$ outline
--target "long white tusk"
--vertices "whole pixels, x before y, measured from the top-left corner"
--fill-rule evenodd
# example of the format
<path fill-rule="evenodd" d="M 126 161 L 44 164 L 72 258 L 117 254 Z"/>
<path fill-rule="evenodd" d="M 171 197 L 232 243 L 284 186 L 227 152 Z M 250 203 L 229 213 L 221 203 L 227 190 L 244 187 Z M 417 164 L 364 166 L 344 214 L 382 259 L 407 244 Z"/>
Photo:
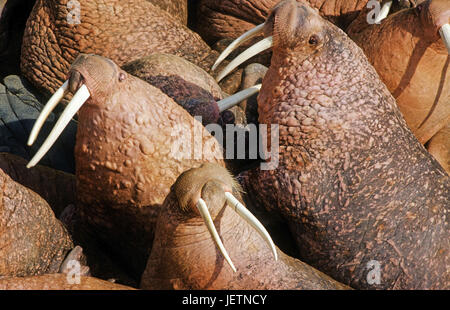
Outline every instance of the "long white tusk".
<path fill-rule="evenodd" d="M 450 54 L 450 24 L 448 23 L 446 24 L 445 24 L 440 28 L 439 32 L 444 43 L 448 51 L 449 56 Z"/>
<path fill-rule="evenodd" d="M 90 96 L 90 93 L 88 89 L 84 84 L 79 89 L 74 95 L 72 99 L 67 106 L 63 112 L 52 130 L 49 135 L 40 148 L 28 164 L 26 168 L 30 168 L 35 166 L 47 152 L 62 132 L 72 118 Z"/>
<path fill-rule="evenodd" d="M 263 23 L 251 29 L 243 34 L 235 40 L 221 53 L 216 61 L 213 66 L 212 68 L 213 72 L 221 62 L 231 53 L 238 47 L 252 38 L 262 33 L 265 23 Z"/>
<path fill-rule="evenodd" d="M 62 99 L 68 90 L 69 84 L 68 79 L 52 96 L 44 107 L 34 125 L 30 134 L 28 141 L 28 145 L 31 146 L 35 141 L 43 125 L 50 114 Z"/>
<path fill-rule="evenodd" d="M 218 76 L 216 80 L 219 82 L 221 80 L 237 67 L 244 62 L 255 55 L 263 51 L 272 47 L 273 43 L 273 37 L 271 36 L 264 39 L 253 45 L 236 57 L 233 61 L 228 64 Z"/>
<path fill-rule="evenodd" d="M 385 3 L 381 9 L 379 14 L 377 15 L 375 19 L 375 23 L 378 24 L 384 19 L 387 17 L 390 11 L 393 1 L 389 1 Z"/>
<path fill-rule="evenodd" d="M 214 241 L 218 247 L 220 251 L 234 272 L 236 272 L 236 269 L 227 252 L 219 236 L 212 220 L 206 204 L 204 200 L 200 198 L 197 204 L 197 207 L 208 229 Z"/>
<path fill-rule="evenodd" d="M 219 101 L 218 103 L 219 111 L 222 112 L 236 105 L 242 101 L 246 99 L 259 92 L 261 88 L 261 84 L 258 84 L 253 86 L 239 92 L 233 95 Z"/>
<path fill-rule="evenodd" d="M 230 193 L 228 192 L 224 192 L 228 202 L 233 206 L 235 211 L 254 228 L 269 245 L 272 250 L 274 256 L 276 261 L 278 258 L 276 248 L 268 232 L 255 216 Z"/>

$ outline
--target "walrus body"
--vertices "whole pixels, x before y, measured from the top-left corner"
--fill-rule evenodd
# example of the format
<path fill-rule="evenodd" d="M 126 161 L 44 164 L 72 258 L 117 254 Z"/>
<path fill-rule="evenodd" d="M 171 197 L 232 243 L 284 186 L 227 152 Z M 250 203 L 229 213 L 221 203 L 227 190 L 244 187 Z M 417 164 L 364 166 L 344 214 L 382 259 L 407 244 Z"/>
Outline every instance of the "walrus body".
<path fill-rule="evenodd" d="M 258 99 L 260 124 L 279 124 L 280 144 L 279 165 L 272 170 L 255 170 L 248 173 L 246 190 L 268 208 L 278 210 L 289 222 L 303 260 L 336 279 L 355 288 L 412 289 L 424 289 L 449 288 L 449 241 L 448 212 L 450 204 L 450 178 L 417 140 L 408 128 L 397 107 L 394 99 L 369 63 L 361 50 L 338 28 L 321 18 L 308 6 L 291 1 L 284 1 L 276 7 L 266 22 L 265 34 L 273 34 L 273 57 Z"/>
<path fill-rule="evenodd" d="M 37 275 L 52 272 L 58 272 L 60 266 L 68 252 L 73 248 L 73 243 L 66 229 L 56 218 L 46 201 L 33 191 L 14 181 L 0 168 L 0 276 L 26 276 Z"/>
<path fill-rule="evenodd" d="M 46 274 L 46 275 L 27 277 L 6 277 L 0 279 L 0 290 L 132 290 L 133 288 L 126 286 L 109 282 L 92 277 L 87 277 L 83 276 L 76 278 L 70 275 L 62 274 Z"/>
<path fill-rule="evenodd" d="M 450 2 L 446 0 L 432 0 L 423 2 L 420 6 L 391 15 L 380 24 L 368 25 L 363 13 L 348 29 L 347 33 L 362 49 L 382 80 L 393 95 L 409 127 L 423 145 L 450 123 L 450 76 L 448 52 L 443 41 L 439 35 L 439 29 L 445 24 L 450 22 Z M 447 168 L 450 157 L 444 158 L 436 154 L 442 166 Z M 441 145 L 450 152 L 450 141 Z"/>
<path fill-rule="evenodd" d="M 239 187 L 227 170 L 222 165 L 204 164 L 198 168 L 188 170 L 178 178 L 165 202 L 158 221 L 153 249 L 141 281 L 141 287 L 145 289 L 349 289 L 344 285 L 340 284 L 329 277 L 304 263 L 288 256 L 278 250 L 280 258 L 276 261 L 264 241 L 251 226 L 240 218 L 237 213 L 226 207 L 224 189 L 239 197 Z M 236 263 L 237 272 L 233 272 L 220 256 L 201 218 L 192 207 L 200 197 L 204 199 L 217 227 L 226 249 L 230 250 L 230 255 Z"/>

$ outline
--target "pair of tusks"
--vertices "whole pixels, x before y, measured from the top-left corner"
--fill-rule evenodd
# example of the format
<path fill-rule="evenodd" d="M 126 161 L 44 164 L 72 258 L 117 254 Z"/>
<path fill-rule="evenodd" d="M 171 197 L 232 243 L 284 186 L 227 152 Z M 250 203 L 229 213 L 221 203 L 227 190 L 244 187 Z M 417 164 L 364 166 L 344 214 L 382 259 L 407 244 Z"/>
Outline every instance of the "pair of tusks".
<path fill-rule="evenodd" d="M 271 249 L 275 259 L 277 261 L 278 258 L 276 248 L 269 234 L 262 224 L 258 220 L 254 215 L 229 192 L 225 192 L 225 196 L 228 204 L 247 222 L 255 229 L 268 244 Z M 200 198 L 197 205 L 199 212 L 203 219 L 207 228 L 211 235 L 213 240 L 219 249 L 223 256 L 230 266 L 235 273 L 236 269 L 223 244 L 218 234 L 211 217 L 206 204 L 204 200 Z"/>
<path fill-rule="evenodd" d="M 450 54 L 450 24 L 446 23 L 439 29 L 439 33 L 447 49 L 449 56 Z M 380 13 L 376 16 L 375 23 L 377 24 L 387 17 L 390 11 L 392 4 L 393 1 L 389 1 L 385 3 L 381 9 Z"/>
<path fill-rule="evenodd" d="M 272 47 L 273 45 L 273 37 L 271 36 L 265 38 L 247 49 L 239 55 L 226 66 L 218 75 L 216 79 L 219 82 L 237 67 L 244 62 L 254 56 Z M 226 57 L 242 44 L 255 37 L 264 33 L 265 22 L 244 33 L 230 44 L 219 56 L 212 68 L 214 71 Z M 440 28 L 439 32 L 450 55 L 450 25 L 447 23 Z M 392 1 L 389 1 L 384 4 L 376 18 L 375 22 L 378 23 L 387 17 L 392 5 Z"/>
<path fill-rule="evenodd" d="M 54 127 L 40 148 L 27 165 L 27 168 L 34 167 L 48 151 L 55 142 L 69 122 L 91 95 L 87 87 L 83 84 L 74 95 L 72 99 L 64 110 Z M 49 100 L 41 112 L 33 127 L 28 140 L 28 145 L 31 146 L 35 141 L 39 133 L 47 118 L 68 91 L 69 87 L 69 80 L 67 80 L 54 94 Z M 259 84 L 244 90 L 222 100 L 217 102 L 220 113 L 228 109 L 258 92 L 261 87 L 261 84 Z"/>

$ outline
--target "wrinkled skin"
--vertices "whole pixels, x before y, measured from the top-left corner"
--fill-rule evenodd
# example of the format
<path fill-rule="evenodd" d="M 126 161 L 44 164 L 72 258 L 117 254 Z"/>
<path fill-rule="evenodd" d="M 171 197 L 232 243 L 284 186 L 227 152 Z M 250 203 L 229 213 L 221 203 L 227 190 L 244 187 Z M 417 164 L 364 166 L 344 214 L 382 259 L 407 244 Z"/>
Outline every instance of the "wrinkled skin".
<path fill-rule="evenodd" d="M 66 173 L 43 166 L 38 166 L 34 169 L 30 170 L 26 168 L 27 161 L 24 159 L 9 153 L 0 153 L 0 168 L 14 181 L 30 189 L 44 199 L 50 206 L 58 218 L 65 207 L 76 202 L 75 185 L 75 179 L 74 175 Z"/>
<path fill-rule="evenodd" d="M 181 24 L 171 18 L 169 14 L 163 11 L 146 0 L 107 0 L 104 4 L 91 0 L 80 0 L 79 24 L 67 18 L 69 11 L 67 6 L 68 0 L 38 0 L 35 5 L 26 25 L 22 47 L 21 70 L 25 77 L 41 90 L 48 94 L 53 92 L 63 83 L 70 65 L 80 53 L 91 53 L 101 55 L 111 59 L 120 65 L 143 57 L 151 53 L 163 52 L 183 57 L 208 71 L 217 56 L 200 37 Z"/>
<path fill-rule="evenodd" d="M 98 279 L 97 278 L 81 276 L 79 284 L 69 284 L 67 275 L 63 274 L 47 274 L 45 275 L 26 277 L 10 277 L 0 278 L 0 290 L 131 290 L 134 288 Z"/>
<path fill-rule="evenodd" d="M 218 122 L 220 116 L 217 101 L 223 98 L 223 95 L 219 85 L 215 81 L 208 73 L 186 60 L 175 55 L 163 54 L 153 54 L 125 65 L 121 67 L 130 74 L 140 78 L 159 89 L 188 111 L 193 116 L 202 116 L 202 123 L 205 125 Z"/>
<path fill-rule="evenodd" d="M 97 238 L 112 248 L 134 273 L 140 275 L 145 266 L 151 244 L 156 217 L 164 200 L 176 178 L 185 170 L 200 165 L 203 161 L 222 162 L 222 149 L 210 134 L 182 108 L 158 89 L 137 78 L 126 73 L 110 60 L 99 56 L 81 54 L 73 64 L 69 73 L 74 83 L 82 83 L 88 87 L 91 96 L 79 111 L 79 120 L 75 151 L 78 202 L 81 210 L 81 218 L 85 221 L 88 228 Z M 201 157 L 195 156 L 193 149 L 186 147 L 181 154 L 175 146 L 177 142 L 184 143 L 191 141 L 194 130 L 196 135 L 203 136 L 201 143 L 196 147 L 205 146 Z"/>
<path fill-rule="evenodd" d="M 245 190 L 268 209 L 278 210 L 286 219 L 297 242 L 302 260 L 334 278 L 355 288 L 404 289 L 448 289 L 449 243 L 448 213 L 450 194 L 450 180 L 446 173 L 417 140 L 408 128 L 392 96 L 360 49 L 337 27 L 319 17 L 313 10 L 294 1 L 283 1 L 269 17 L 265 31 L 266 35 L 273 35 L 274 42 L 272 62 L 258 98 L 260 124 L 279 124 L 280 143 L 279 164 L 274 170 L 248 172 Z M 380 264 L 380 284 L 367 281 L 367 276 L 374 276 L 367 264 L 374 260 Z"/>
<path fill-rule="evenodd" d="M 33 126 L 43 107 L 44 98 L 39 95 L 36 89 L 29 84 L 24 78 L 13 75 L 5 78 L 3 84 L 0 84 L 0 151 L 18 155 L 25 159 L 29 160 L 43 142 L 43 138 L 47 136 L 59 117 L 61 110 L 60 108 L 55 109 L 51 114 L 45 123 L 35 145 L 28 147 L 27 141 Z M 72 120 L 59 138 L 39 164 L 69 173 L 74 174 L 75 170 L 75 165 L 73 152 L 74 150 L 76 131 L 76 121 Z M 42 196 L 42 191 L 38 193 Z"/>
<path fill-rule="evenodd" d="M 182 25 L 187 25 L 188 17 L 188 0 L 147 0 L 170 14 L 175 20 L 179 21 Z"/>
<path fill-rule="evenodd" d="M 210 44 L 224 38 L 236 38 L 246 31 L 259 24 L 263 23 L 273 7 L 280 1 L 278 0 L 200 0 L 197 10 L 197 23 L 195 30 Z M 367 4 L 369 0 L 308 0 L 309 5 L 314 8 L 318 9 L 321 15 L 340 27 L 344 29 L 357 17 L 359 13 Z M 401 1 L 401 3 L 396 2 L 392 9 L 399 9 L 411 6 L 416 1 Z"/>
<path fill-rule="evenodd" d="M 357 20 L 348 29 L 349 36 L 363 49 L 369 60 L 375 68 L 383 81 L 396 99 L 398 105 L 408 125 L 420 142 L 424 144 L 428 141 L 450 122 L 450 70 L 448 70 L 450 58 L 438 31 L 443 24 L 450 22 L 450 2 L 445 0 L 426 1 L 416 8 L 404 11 L 389 17 L 379 25 L 369 25 L 362 20 Z M 440 163 L 445 166 L 445 161 Z M 447 144 L 450 151 L 450 143 Z"/>
<path fill-rule="evenodd" d="M 311 267 L 278 251 L 280 258 L 276 261 L 267 245 L 257 232 L 230 208 L 225 206 L 224 191 L 228 191 L 239 198 L 239 187 L 227 170 L 221 166 L 210 164 L 204 164 L 200 168 L 188 170 L 178 178 L 164 204 L 164 209 L 159 218 L 153 249 L 141 281 L 141 288 L 146 289 L 345 289 L 346 287 Z M 237 272 L 233 272 L 218 250 L 195 207 L 200 197 L 204 198 L 225 247 L 236 264 Z"/>
<path fill-rule="evenodd" d="M 46 273 L 57 272 L 65 256 L 73 246 L 71 239 L 63 225 L 56 219 L 50 207 L 40 196 L 29 189 L 14 181 L 0 168 L 0 276 L 22 276 L 37 275 Z"/>
<path fill-rule="evenodd" d="M 35 0 L 1 0 L 0 5 L 0 80 L 9 75 L 14 74 L 20 74 L 20 53 L 25 24 L 34 4 Z"/>

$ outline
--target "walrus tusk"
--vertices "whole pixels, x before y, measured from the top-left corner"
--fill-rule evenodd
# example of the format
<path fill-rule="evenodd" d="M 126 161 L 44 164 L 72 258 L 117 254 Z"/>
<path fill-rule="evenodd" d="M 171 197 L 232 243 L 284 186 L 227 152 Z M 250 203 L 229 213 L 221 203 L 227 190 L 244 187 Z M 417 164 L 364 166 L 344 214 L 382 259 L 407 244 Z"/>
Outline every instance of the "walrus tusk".
<path fill-rule="evenodd" d="M 229 192 L 225 192 L 225 195 L 228 202 L 241 217 L 245 220 L 260 234 L 263 239 L 267 242 L 271 249 L 275 258 L 276 262 L 278 258 L 276 248 L 268 232 L 256 217 L 241 203 Z"/>
<path fill-rule="evenodd" d="M 256 36 L 262 33 L 265 23 L 263 23 L 251 29 L 243 34 L 235 40 L 221 53 L 216 61 L 212 67 L 213 72 L 221 62 L 232 52 L 238 47 L 247 41 Z"/>
<path fill-rule="evenodd" d="M 30 134 L 27 145 L 31 146 L 35 141 L 43 125 L 50 114 L 59 103 L 67 92 L 69 85 L 68 79 L 52 96 L 44 107 L 34 125 Z"/>
<path fill-rule="evenodd" d="M 64 110 L 51 132 L 40 148 L 28 164 L 26 168 L 30 168 L 35 166 L 47 152 L 62 132 L 72 118 L 86 101 L 90 97 L 90 93 L 88 89 L 84 84 L 79 89 L 74 95 L 72 99 Z M 52 101 L 52 105 L 54 104 Z"/>
<path fill-rule="evenodd" d="M 232 71 L 241 64 L 253 56 L 258 54 L 263 51 L 272 47 L 273 45 L 273 38 L 274 37 L 270 36 L 258 42 L 250 47 L 239 55 L 232 61 L 226 66 L 216 79 L 219 82 Z"/>
<path fill-rule="evenodd" d="M 444 43 L 448 51 L 449 56 L 450 54 L 450 24 L 448 23 L 446 24 L 444 24 L 439 30 L 439 32 Z"/>
<path fill-rule="evenodd" d="M 389 1 L 385 3 L 381 9 L 379 14 L 377 15 L 375 19 L 375 23 L 378 24 L 384 19 L 387 17 L 390 11 L 392 4 L 393 1 Z"/>
<path fill-rule="evenodd" d="M 222 112 L 236 105 L 242 101 L 246 99 L 259 92 L 261 88 L 261 84 L 258 84 L 243 90 L 233 95 L 223 99 L 217 102 L 219 108 L 219 112 Z"/>
<path fill-rule="evenodd" d="M 197 206 L 198 210 L 204 221 L 214 241 L 218 247 L 220 251 L 234 272 L 236 272 L 236 269 L 227 252 L 219 236 L 212 220 L 206 204 L 204 200 L 200 197 Z"/>

